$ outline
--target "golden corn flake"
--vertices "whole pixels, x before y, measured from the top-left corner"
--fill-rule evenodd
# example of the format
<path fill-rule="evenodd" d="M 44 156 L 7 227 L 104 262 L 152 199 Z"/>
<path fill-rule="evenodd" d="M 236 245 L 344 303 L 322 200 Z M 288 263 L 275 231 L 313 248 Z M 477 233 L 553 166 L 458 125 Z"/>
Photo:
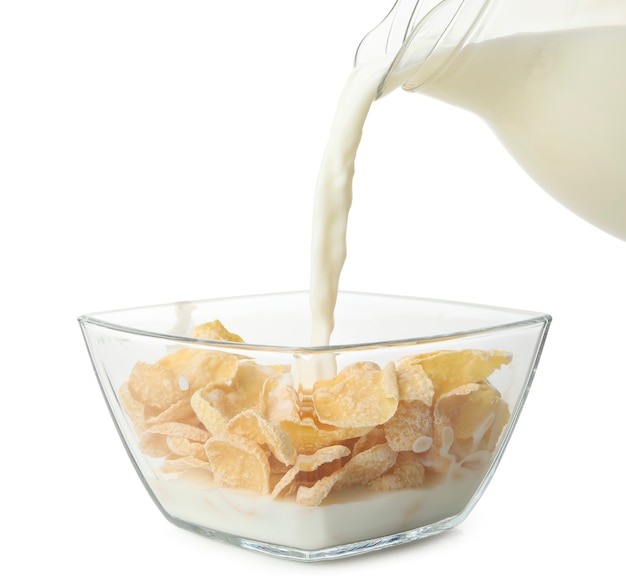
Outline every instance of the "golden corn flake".
<path fill-rule="evenodd" d="M 322 465 L 350 455 L 351 451 L 348 447 L 341 445 L 332 445 L 321 449 L 310 455 L 298 455 L 296 464 L 300 470 L 308 472 L 316 470 Z"/>
<path fill-rule="evenodd" d="M 289 470 L 290 466 L 278 461 L 274 455 L 269 455 L 268 459 L 270 466 L 270 471 L 273 478 L 277 476 L 279 478 L 285 474 Z M 274 479 L 274 484 L 276 481 Z"/>
<path fill-rule="evenodd" d="M 429 406 L 432 404 L 434 393 L 433 381 L 429 378 L 421 364 L 412 357 L 402 357 L 396 364 L 396 370 L 399 393 L 400 400 L 409 401 L 419 400 Z"/>
<path fill-rule="evenodd" d="M 366 434 L 357 439 L 352 448 L 353 456 L 376 445 L 387 443 L 384 426 L 375 427 Z M 388 421 L 387 424 L 392 421 Z"/>
<path fill-rule="evenodd" d="M 431 408 L 419 400 L 400 402 L 396 413 L 383 427 L 386 440 L 393 451 L 409 451 L 422 452 L 428 449 L 432 441 L 432 423 Z"/>
<path fill-rule="evenodd" d="M 239 413 L 246 410 L 259 408 L 260 395 L 263 382 L 260 376 L 261 372 L 253 372 L 249 370 L 253 366 L 260 367 L 252 363 L 242 362 L 242 376 L 234 378 L 231 385 L 220 385 L 208 386 L 194 393 L 191 398 L 191 403 L 198 416 L 212 434 L 224 431 L 224 423 Z M 251 382 L 246 382 L 244 378 L 251 378 Z"/>
<path fill-rule="evenodd" d="M 254 410 L 246 410 L 241 412 L 231 419 L 228 424 L 226 430 L 230 433 L 245 436 L 260 444 L 265 444 L 278 461 L 286 465 L 290 465 L 294 463 L 296 459 L 296 451 L 288 434 L 277 426 L 272 424 L 263 418 L 259 412 Z"/>
<path fill-rule="evenodd" d="M 372 427 L 385 422 L 395 413 L 399 399 L 398 386 L 394 362 L 390 363 L 382 370 L 376 363 L 362 362 L 345 367 L 334 379 L 316 381 L 313 390 L 313 402 L 316 414 L 321 422 L 339 427 Z"/>
<path fill-rule="evenodd" d="M 160 424 L 170 422 L 179 422 L 189 424 L 195 424 L 197 421 L 194 411 L 188 399 L 184 398 L 173 404 L 155 416 L 146 419 L 147 423 L 152 424 Z"/>
<path fill-rule="evenodd" d="M 135 365 L 130 374 L 128 382 L 128 390 L 134 399 L 145 405 L 153 407 L 160 410 L 165 410 L 172 404 L 186 396 L 186 391 L 182 390 L 178 380 L 178 376 L 171 370 L 166 367 L 155 364 L 140 362 Z"/>
<path fill-rule="evenodd" d="M 364 486 L 390 469 L 396 461 L 397 453 L 393 451 L 385 444 L 381 444 L 366 450 L 352 457 L 342 468 L 328 476 L 321 479 L 310 487 L 299 486 L 296 496 L 297 502 L 305 505 L 314 506 L 319 505 L 330 493 L 334 489 L 359 486 Z"/>
<path fill-rule="evenodd" d="M 226 417 L 231 418 L 237 414 L 247 409 L 259 409 L 262 391 L 264 385 L 267 379 L 276 374 L 275 370 L 269 367 L 262 366 L 250 360 L 244 360 L 239 363 L 237 373 L 231 384 L 230 389 L 224 385 L 218 387 L 222 392 L 221 398 L 216 403 Z"/>
<path fill-rule="evenodd" d="M 203 444 L 197 441 L 192 441 L 189 439 L 182 436 L 166 436 L 166 442 L 171 452 L 179 457 L 193 457 L 205 461 L 207 460 Z"/>
<path fill-rule="evenodd" d="M 172 436 L 184 438 L 194 442 L 203 443 L 207 441 L 210 435 L 206 430 L 188 424 L 175 422 L 169 422 L 150 426 L 146 429 L 146 433 L 162 435 L 166 437 Z"/>
<path fill-rule="evenodd" d="M 206 389 L 199 389 L 191 396 L 190 404 L 196 415 L 199 420 L 209 433 L 213 435 L 219 434 L 225 432 L 228 420 L 213 404 L 210 398 L 210 392 Z"/>
<path fill-rule="evenodd" d="M 169 369 L 179 378 L 184 378 L 188 385 L 188 391 L 193 392 L 208 385 L 225 384 L 233 380 L 238 370 L 239 358 L 232 354 L 216 350 L 207 350 L 195 348 L 182 348 L 161 358 L 158 363 L 162 366 Z"/>
<path fill-rule="evenodd" d="M 300 472 L 311 472 L 315 471 L 322 465 L 333 462 L 350 455 L 351 451 L 348 447 L 340 445 L 332 445 L 318 450 L 314 453 L 309 455 L 303 454 L 297 456 L 295 463 L 284 475 L 276 485 L 272 491 L 272 496 L 276 497 L 287 487 L 291 484 Z"/>
<path fill-rule="evenodd" d="M 377 478 L 369 482 L 367 486 L 369 490 L 376 491 L 388 491 L 423 487 L 425 479 L 425 468 L 416 455 L 410 452 L 399 452 L 395 463 L 389 471 Z"/>
<path fill-rule="evenodd" d="M 298 453 L 307 454 L 311 454 L 320 448 L 343 442 L 347 440 L 360 437 L 366 434 L 370 431 L 370 427 L 344 428 L 339 428 L 332 426 L 326 426 L 318 424 L 313 418 L 304 418 L 297 421 L 286 420 L 279 422 L 278 426 L 289 435 L 295 448 Z"/>
<path fill-rule="evenodd" d="M 366 450 L 359 454 L 352 457 L 341 470 L 342 474 L 336 486 L 338 488 L 354 486 L 363 486 L 389 469 L 395 462 L 397 457 L 397 453 L 393 451 L 385 444 L 380 444 Z"/>
<path fill-rule="evenodd" d="M 442 394 L 461 385 L 483 381 L 502 366 L 511 362 L 512 356 L 508 352 L 493 350 L 485 350 L 467 349 L 456 351 L 442 351 L 427 355 L 416 356 L 413 360 L 420 364 L 433 383 L 437 396 Z"/>
<path fill-rule="evenodd" d="M 235 389 L 223 388 L 214 388 L 208 392 L 208 397 L 225 418 L 230 419 L 241 412 L 250 409 L 258 410 L 260 397 L 257 386 L 252 385 L 238 384 Z"/>
<path fill-rule="evenodd" d="M 239 363 L 236 375 L 234 380 L 235 386 L 239 388 L 245 387 L 247 391 L 254 394 L 256 399 L 258 399 L 265 383 L 269 377 L 276 375 L 276 370 L 270 367 L 262 366 L 251 360 L 242 360 Z"/>
<path fill-rule="evenodd" d="M 454 433 L 454 442 L 450 450 L 459 458 L 466 456 L 479 450 L 493 451 L 503 429 L 507 423 L 510 415 L 508 407 L 494 388 L 484 383 L 472 383 L 457 388 L 443 395 L 437 403 L 435 418 L 437 423 L 451 426 Z"/>
<path fill-rule="evenodd" d="M 291 377 L 287 374 L 282 374 L 278 373 L 267 378 L 262 387 L 259 399 L 259 411 L 269 422 L 279 423 L 286 420 L 297 423 L 300 419 L 300 405 L 297 393 L 290 383 Z"/>
<path fill-rule="evenodd" d="M 268 494 L 270 490 L 270 469 L 267 457 L 260 445 L 248 438 L 240 435 L 230 434 L 225 434 L 211 437 L 205 444 L 205 452 L 216 482 L 220 486 L 227 488 L 251 490 L 260 494 Z"/>
<path fill-rule="evenodd" d="M 225 328 L 221 321 L 215 319 L 214 321 L 205 323 L 200 325 L 195 328 L 193 334 L 195 338 L 222 341 L 243 343 L 243 339 L 239 335 L 232 333 Z"/>

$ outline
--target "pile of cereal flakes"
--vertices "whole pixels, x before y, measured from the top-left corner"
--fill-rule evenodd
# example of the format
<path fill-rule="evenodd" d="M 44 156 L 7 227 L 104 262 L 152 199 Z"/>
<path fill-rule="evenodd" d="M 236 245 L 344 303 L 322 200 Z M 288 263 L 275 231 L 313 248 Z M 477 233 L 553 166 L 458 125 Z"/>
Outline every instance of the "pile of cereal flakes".
<path fill-rule="evenodd" d="M 479 469 L 486 465 L 510 416 L 508 405 L 487 379 L 494 371 L 511 362 L 511 354 L 502 351 L 466 349 L 405 356 L 382 367 L 373 362 L 360 362 L 346 366 L 332 379 L 319 380 L 306 393 L 293 385 L 289 367 L 257 364 L 254 360 L 221 350 L 186 347 L 173 352 L 154 363 L 137 362 L 118 394 L 139 438 L 140 449 L 150 457 L 163 459 L 161 470 L 169 475 L 202 470 L 216 487 L 247 490 L 272 497 L 293 497 L 298 504 L 317 506 L 333 491 L 353 487 L 364 487 L 375 492 L 424 487 L 429 477 L 445 476 L 452 468 Z M 216 321 L 198 326 L 193 333 L 196 338 L 235 342 L 244 341 Z"/>

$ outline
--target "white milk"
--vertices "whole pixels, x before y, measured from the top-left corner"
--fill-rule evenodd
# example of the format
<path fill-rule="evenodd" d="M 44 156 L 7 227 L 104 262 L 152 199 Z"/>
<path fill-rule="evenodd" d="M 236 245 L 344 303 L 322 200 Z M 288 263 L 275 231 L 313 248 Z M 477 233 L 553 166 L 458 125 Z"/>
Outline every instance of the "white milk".
<path fill-rule="evenodd" d="M 391 63 L 391 59 L 380 64 L 357 67 L 352 72 L 341 95 L 318 177 L 314 202 L 311 277 L 312 346 L 328 346 L 334 325 L 334 310 L 338 289 L 339 277 L 347 254 L 346 243 L 347 220 L 352 200 L 352 184 L 355 160 L 364 125 L 371 105 L 376 98 L 378 88 Z"/>
<path fill-rule="evenodd" d="M 384 492 L 370 492 L 359 490 L 333 493 L 330 502 L 314 507 L 300 505 L 291 500 L 276 499 L 243 491 L 209 487 L 200 480 L 197 484 L 187 476 L 171 480 L 158 478 L 148 479 L 148 483 L 161 505 L 173 517 L 204 528 L 244 538 L 308 550 L 313 550 L 386 536 L 423 527 L 458 515 L 466 509 L 485 474 L 485 470 L 465 471 L 457 468 L 454 475 L 431 487 Z"/>
<path fill-rule="evenodd" d="M 485 119 L 522 167 L 545 189 L 569 208 L 608 232 L 626 240 L 626 79 L 624 57 L 626 53 L 626 27 L 615 27 L 507 37 L 465 47 L 449 67 L 419 89 L 423 93 L 473 111 Z M 334 324 L 333 316 L 340 274 L 346 255 L 346 226 L 352 195 L 352 178 L 357 150 L 366 116 L 388 66 L 357 68 L 350 77 L 341 96 L 320 172 L 314 208 L 311 280 L 312 345 L 328 345 Z M 390 76 L 386 89 L 387 93 L 402 85 L 411 90 L 416 69 Z M 445 60 L 445 55 L 430 57 Z"/>
<path fill-rule="evenodd" d="M 523 168 L 542 188 L 580 216 L 611 234 L 626 240 L 626 27 L 592 29 L 536 35 L 521 35 L 468 46 L 443 74 L 423 88 L 423 92 L 475 112 L 487 121 L 503 144 Z"/>

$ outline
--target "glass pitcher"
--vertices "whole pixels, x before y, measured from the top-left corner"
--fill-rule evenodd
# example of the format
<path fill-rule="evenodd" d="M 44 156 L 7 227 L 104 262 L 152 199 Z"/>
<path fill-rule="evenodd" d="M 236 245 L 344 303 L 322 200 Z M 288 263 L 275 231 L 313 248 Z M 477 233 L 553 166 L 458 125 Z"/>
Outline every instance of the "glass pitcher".
<path fill-rule="evenodd" d="M 398 87 L 423 93 L 473 112 L 484 119 L 523 169 L 546 191 L 575 213 L 614 236 L 626 240 L 626 0 L 398 0 L 382 23 L 366 36 L 357 50 L 356 65 L 372 62 L 386 56 L 392 62 L 378 89 L 379 98 Z"/>

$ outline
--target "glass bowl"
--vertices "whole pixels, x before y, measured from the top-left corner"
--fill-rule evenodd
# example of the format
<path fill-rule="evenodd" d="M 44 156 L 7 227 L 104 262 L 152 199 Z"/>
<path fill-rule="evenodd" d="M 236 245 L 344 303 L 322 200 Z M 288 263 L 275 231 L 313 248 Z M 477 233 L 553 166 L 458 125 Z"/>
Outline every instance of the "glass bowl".
<path fill-rule="evenodd" d="M 538 363 L 551 319 L 547 314 L 437 300 L 345 292 L 338 297 L 332 346 L 310 348 L 310 311 L 307 291 L 184 302 L 84 315 L 79 320 L 93 366 L 117 430 L 143 484 L 165 517 L 179 527 L 260 552 L 301 561 L 315 561 L 349 556 L 421 539 L 455 527 L 468 515 L 492 477 L 519 416 Z"/>

